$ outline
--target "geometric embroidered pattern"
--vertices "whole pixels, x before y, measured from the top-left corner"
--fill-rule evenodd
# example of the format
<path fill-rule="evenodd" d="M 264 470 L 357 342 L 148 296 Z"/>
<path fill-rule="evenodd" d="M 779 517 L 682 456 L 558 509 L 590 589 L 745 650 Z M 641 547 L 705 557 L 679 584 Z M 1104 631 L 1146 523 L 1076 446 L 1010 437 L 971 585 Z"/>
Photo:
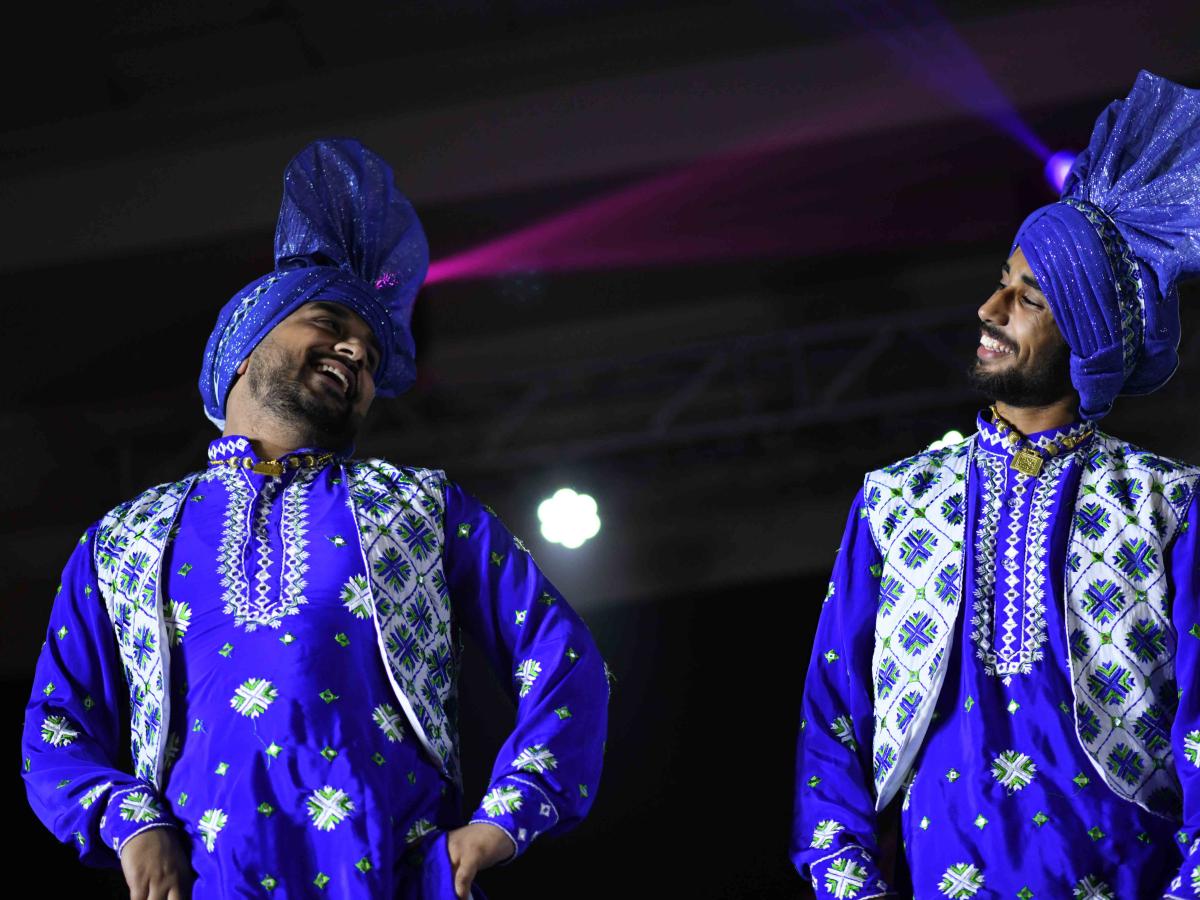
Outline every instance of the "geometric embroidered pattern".
<path fill-rule="evenodd" d="M 883 558 L 880 604 L 877 609 L 872 668 L 876 685 L 873 763 L 878 808 L 884 808 L 899 787 L 916 754 L 928 725 L 944 675 L 943 661 L 960 603 L 962 588 L 962 552 L 966 480 L 972 445 L 969 439 L 949 447 L 926 452 L 865 476 L 863 495 L 873 536 Z"/>
<path fill-rule="evenodd" d="M 1163 563 L 1164 553 L 1174 537 L 1196 489 L 1200 470 L 1150 454 L 1099 432 L 1094 443 L 1085 453 L 1078 503 L 1072 523 L 1071 546 L 1078 560 L 1067 574 L 1066 628 L 1072 652 L 1068 654 L 1074 687 L 1076 728 L 1081 744 L 1110 788 L 1120 796 L 1158 814 L 1178 815 L 1181 795 L 1169 739 L 1168 712 L 1177 702 L 1174 678 L 1175 634 L 1170 622 L 1169 585 Z"/>
<path fill-rule="evenodd" d="M 1200 483 L 1200 470 L 1141 450 L 1098 431 L 1090 445 L 1079 450 L 1081 471 L 1067 551 L 1065 620 L 1076 732 L 1081 746 L 1113 792 L 1157 814 L 1179 815 L 1181 796 L 1165 722 L 1177 702 L 1172 663 L 1176 651 L 1163 558 Z M 866 476 L 863 494 L 875 543 L 883 558 L 881 585 L 888 585 L 888 599 L 877 608 L 873 665 L 875 696 L 873 758 L 878 810 L 890 801 L 918 753 L 943 679 L 942 664 L 961 600 L 961 573 L 965 526 L 961 516 L 942 516 L 943 497 L 964 490 L 968 467 L 977 441 L 986 446 L 990 437 L 982 431 L 958 445 L 919 454 Z M 1011 569 L 980 565 L 972 637 L 986 662 L 993 653 L 998 675 L 1003 664 L 1011 673 L 1026 672 L 1040 656 L 1044 636 L 1044 555 L 1028 549 L 1046 545 L 1034 532 L 1045 534 L 1050 505 L 1035 492 L 1030 505 L 1030 534 L 1023 567 Z M 998 533 L 997 476 L 984 466 L 985 495 L 975 544 L 1011 547 Z M 994 634 L 989 613 L 1010 585 L 989 581 L 998 571 L 1024 577 L 1025 605 L 1005 596 L 1000 627 Z M 1052 497 L 1056 459 L 1048 462 L 1045 497 Z M 1199 734 L 1194 753 L 1200 758 Z"/>
<path fill-rule="evenodd" d="M 416 736 L 451 780 L 459 781 L 457 724 L 453 714 L 459 651 L 450 618 L 450 603 L 442 563 L 445 474 L 441 471 L 397 468 L 381 460 L 348 461 L 344 465 L 370 585 L 370 608 L 389 680 Z M 161 790 L 165 783 L 166 728 L 160 727 L 170 717 L 168 679 L 170 639 L 158 586 L 163 554 L 182 502 L 197 481 L 236 474 L 236 470 L 220 467 L 152 488 L 109 512 L 98 524 L 95 555 L 100 592 L 114 630 L 130 694 L 130 741 L 135 773 Z M 232 508 L 241 509 L 242 517 L 229 515 L 224 524 L 220 562 L 226 601 L 249 596 L 250 587 L 241 573 L 250 535 L 249 490 L 236 502 L 239 478 L 228 478 Z M 307 515 L 302 503 L 284 494 L 284 550 L 284 602 L 294 611 L 303 601 Z M 261 715 L 274 699 L 273 688 L 252 681 L 237 699 L 247 715 Z M 209 844 L 224 823 L 225 812 L 211 809 Z M 288 615 L 282 604 L 276 615 Z"/>
<path fill-rule="evenodd" d="M 455 782 L 459 781 L 457 732 L 454 716 L 458 651 L 451 623 L 451 607 L 442 565 L 442 542 L 444 535 L 444 473 L 439 470 L 399 468 L 377 459 L 345 463 L 346 472 L 374 600 L 374 617 L 389 679 L 418 739 Z"/>

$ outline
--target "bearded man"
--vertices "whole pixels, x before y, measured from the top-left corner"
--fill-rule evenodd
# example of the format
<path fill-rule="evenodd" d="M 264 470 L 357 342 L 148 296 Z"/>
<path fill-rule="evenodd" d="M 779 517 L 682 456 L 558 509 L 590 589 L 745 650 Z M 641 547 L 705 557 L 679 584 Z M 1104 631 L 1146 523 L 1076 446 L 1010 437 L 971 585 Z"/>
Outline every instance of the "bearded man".
<path fill-rule="evenodd" d="M 350 458 L 355 436 L 376 395 L 394 397 L 415 380 L 410 310 L 429 263 L 427 245 L 417 218 L 383 160 L 353 140 L 329 140 L 307 146 L 288 166 L 275 246 L 276 270 L 245 287 L 223 308 L 207 345 L 199 384 L 207 415 L 223 432 L 208 448 L 209 469 L 145 491 L 86 529 L 67 565 L 37 668 L 23 735 L 23 772 L 32 809 L 59 839 L 73 843 L 87 865 L 120 865 L 134 898 L 301 896 L 466 898 L 478 870 L 519 856 L 537 836 L 563 831 L 583 819 L 595 797 L 606 727 L 607 682 L 603 662 L 585 626 L 494 514 L 439 471 Z M 470 817 L 463 817 L 455 696 L 463 631 L 474 636 L 516 703 L 516 725 L 498 754 L 489 789 Z"/>
<path fill-rule="evenodd" d="M 897 795 L 904 852 L 916 897 L 1149 898 L 1200 896 L 1200 698 L 1199 469 L 1144 451 L 1096 429 L 1118 393 L 1149 393 L 1176 370 L 1179 329 L 1177 279 L 1200 273 L 1200 95 L 1143 71 L 1128 97 L 1109 106 L 1067 179 L 1061 201 L 1034 212 L 1020 228 L 992 295 L 978 309 L 980 338 L 970 380 L 995 402 L 978 416 L 978 432 L 959 444 L 919 454 L 867 475 L 854 501 L 815 636 L 802 707 L 792 857 L 822 899 L 897 896 L 880 868 L 881 813 Z"/>

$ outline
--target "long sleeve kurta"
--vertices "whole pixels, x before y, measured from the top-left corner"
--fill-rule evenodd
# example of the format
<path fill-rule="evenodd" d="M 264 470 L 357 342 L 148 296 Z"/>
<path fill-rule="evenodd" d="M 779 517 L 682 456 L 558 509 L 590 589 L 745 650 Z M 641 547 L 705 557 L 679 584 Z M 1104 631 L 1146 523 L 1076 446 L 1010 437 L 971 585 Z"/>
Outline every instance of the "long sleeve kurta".
<path fill-rule="evenodd" d="M 463 825 L 462 797 L 414 736 L 388 678 L 377 642 L 370 591 L 343 467 L 336 463 L 317 469 L 288 469 L 278 478 L 225 467 L 211 469 L 194 483 L 163 559 L 161 595 L 169 633 L 171 706 L 164 791 L 131 776 L 124 738 L 131 703 L 108 614 L 97 588 L 94 527 L 83 536 L 64 572 L 26 714 L 23 768 L 32 807 L 59 839 L 74 841 L 87 864 L 114 865 L 125 842 L 148 827 L 177 827 L 190 845 L 196 896 L 418 896 L 422 858 L 434 834 Z M 502 828 L 512 841 L 515 857 L 537 836 L 564 830 L 585 816 L 597 787 L 606 719 L 607 687 L 601 658 L 585 627 L 497 517 L 453 483 L 446 483 L 442 566 L 456 622 L 475 638 L 508 686 L 516 707 L 516 725 L 498 754 L 490 787 L 469 819 Z"/>
<path fill-rule="evenodd" d="M 1034 478 L 1011 469 L 1000 441 L 978 440 L 968 481 L 964 589 L 942 694 L 903 796 L 900 827 L 916 897 L 1121 898 L 1200 897 L 1200 875 L 1193 872 L 1194 856 L 1181 862 L 1200 829 L 1200 694 L 1197 684 L 1200 634 L 1196 573 L 1200 504 L 1193 498 L 1184 527 L 1164 560 L 1173 583 L 1173 620 L 1180 640 L 1174 662 L 1182 693 L 1174 721 L 1146 722 L 1172 743 L 1184 792 L 1185 822 L 1161 818 L 1113 794 L 1094 768 L 1076 736 L 1064 612 L 1064 569 L 1083 449 L 1056 459 Z M 792 857 L 801 874 L 811 878 L 818 897 L 856 898 L 896 896 L 880 877 L 871 754 L 873 727 L 872 653 L 876 612 L 887 591 L 861 490 L 853 504 L 817 630 L 802 705 Z M 1166 635 L 1141 634 L 1151 651 L 1166 643 Z M 995 437 L 994 425 L 981 415 L 980 434 Z M 1182 888 L 1167 887 L 1177 874 Z M 1030 436 L 1057 439 L 1058 432 Z"/>

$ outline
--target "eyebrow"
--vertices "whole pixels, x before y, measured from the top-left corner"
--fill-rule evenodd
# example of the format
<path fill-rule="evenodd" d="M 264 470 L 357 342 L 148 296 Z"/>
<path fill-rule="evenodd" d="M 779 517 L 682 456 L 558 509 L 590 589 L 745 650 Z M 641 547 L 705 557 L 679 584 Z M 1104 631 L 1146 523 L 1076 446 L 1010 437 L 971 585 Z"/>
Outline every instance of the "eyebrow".
<path fill-rule="evenodd" d="M 314 310 L 331 314 L 343 322 L 348 321 L 353 314 L 349 309 L 340 304 L 323 301 L 314 301 L 311 306 Z M 381 350 L 372 330 L 368 326 L 368 342 L 371 348 L 375 353 L 377 360 L 382 355 Z"/>
<path fill-rule="evenodd" d="M 1044 293 L 1035 277 L 1028 275 L 1022 275 L 1021 280 L 1028 286 L 1040 292 Z M 1011 274 L 1010 266 L 1007 261 L 1002 264 L 1002 271 L 1006 274 Z"/>

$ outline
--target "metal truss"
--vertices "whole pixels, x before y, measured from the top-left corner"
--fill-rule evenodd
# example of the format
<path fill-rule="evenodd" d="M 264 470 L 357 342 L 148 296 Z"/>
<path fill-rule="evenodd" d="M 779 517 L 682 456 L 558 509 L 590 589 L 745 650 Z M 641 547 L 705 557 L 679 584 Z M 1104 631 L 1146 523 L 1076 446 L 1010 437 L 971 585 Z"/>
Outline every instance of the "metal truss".
<path fill-rule="evenodd" d="M 974 341 L 971 315 L 956 307 L 831 322 L 756 336 L 739 336 L 646 354 L 575 363 L 499 376 L 484 383 L 443 383 L 426 388 L 414 403 L 396 403 L 373 427 L 373 440 L 409 458 L 436 458 L 460 468 L 498 470 L 614 456 L 637 451 L 782 432 L 883 416 L 896 416 L 962 405 L 972 397 L 963 377 Z"/>

